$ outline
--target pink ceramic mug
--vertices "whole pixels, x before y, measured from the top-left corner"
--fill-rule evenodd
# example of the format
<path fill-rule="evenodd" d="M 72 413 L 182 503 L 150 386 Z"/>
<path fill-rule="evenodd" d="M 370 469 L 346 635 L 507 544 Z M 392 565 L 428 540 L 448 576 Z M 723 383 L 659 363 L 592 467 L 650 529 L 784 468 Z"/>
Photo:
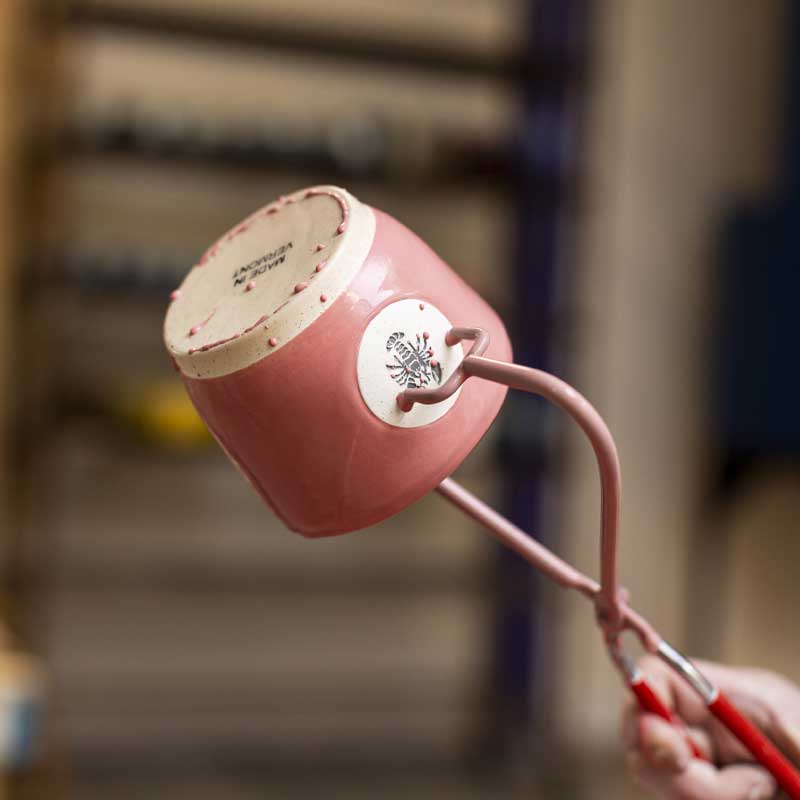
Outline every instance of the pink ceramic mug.
<path fill-rule="evenodd" d="M 174 295 L 165 322 L 165 341 L 195 406 L 223 448 L 274 511 L 292 530 L 313 537 L 344 533 L 382 520 L 426 495 L 457 467 L 488 429 L 504 398 L 504 386 L 475 381 L 442 406 L 419 406 L 407 414 L 397 408 L 396 395 L 404 387 L 440 386 L 459 364 L 464 352 L 460 343 L 447 345 L 444 338 L 453 325 L 481 326 L 491 334 L 490 354 L 507 361 L 512 351 L 502 323 L 492 309 L 420 239 L 391 216 L 363 204 L 343 189 L 326 186 L 299 191 L 263 208 L 219 239 L 193 268 Z"/>
<path fill-rule="evenodd" d="M 164 329 L 166 345 L 195 406 L 222 447 L 279 517 L 293 530 L 312 537 L 340 534 L 385 519 L 435 489 L 555 581 L 592 599 L 612 658 L 643 707 L 681 726 L 621 650 L 620 634 L 628 628 L 690 683 L 712 711 L 771 773 L 792 798 L 800 798 L 800 776 L 775 747 L 688 661 L 631 608 L 617 586 L 616 551 L 621 475 L 614 441 L 600 416 L 579 393 L 552 375 L 509 363 L 511 348 L 503 325 L 490 307 L 415 235 L 388 215 L 362 204 L 341 188 L 326 186 L 299 191 L 259 210 L 222 237 L 205 254 L 173 294 Z M 594 581 L 555 556 L 448 477 L 485 433 L 498 411 L 508 386 L 544 396 L 567 411 L 587 433 L 599 463 L 602 490 L 600 583 Z M 463 340 L 474 342 L 466 357 Z"/>

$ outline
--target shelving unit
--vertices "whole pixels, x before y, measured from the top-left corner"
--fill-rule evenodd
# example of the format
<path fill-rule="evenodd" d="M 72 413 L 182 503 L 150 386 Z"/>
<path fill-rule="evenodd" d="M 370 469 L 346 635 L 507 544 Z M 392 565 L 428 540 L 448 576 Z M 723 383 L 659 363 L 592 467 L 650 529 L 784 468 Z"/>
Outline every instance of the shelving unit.
<path fill-rule="evenodd" d="M 166 296 L 208 242 L 258 206 L 298 186 L 329 181 L 344 184 L 362 199 L 390 212 L 426 239 L 498 308 L 507 309 L 511 212 L 509 152 L 523 62 L 512 19 L 523 12 L 523 3 L 337 3 L 168 3 L 104 1 L 66 3 L 55 18 L 63 101 L 58 129 L 36 151 L 47 190 L 30 269 L 39 277 L 33 303 L 51 348 L 48 433 L 39 443 L 41 523 L 49 559 L 41 594 L 47 624 L 43 647 L 54 674 L 57 737 L 69 766 L 63 796 L 175 797 L 188 786 L 197 797 L 310 796 L 324 782 L 327 796 L 353 797 L 384 774 L 419 797 L 470 796 L 462 768 L 485 715 L 494 594 L 491 549 L 484 536 L 431 497 L 384 525 L 340 539 L 310 542 L 291 535 L 273 518 L 212 445 L 183 450 L 145 438 L 125 410 L 145 387 L 175 381 L 159 336 Z M 491 469 L 495 439 L 490 437 L 465 467 L 463 478 L 486 496 L 500 493 Z"/>

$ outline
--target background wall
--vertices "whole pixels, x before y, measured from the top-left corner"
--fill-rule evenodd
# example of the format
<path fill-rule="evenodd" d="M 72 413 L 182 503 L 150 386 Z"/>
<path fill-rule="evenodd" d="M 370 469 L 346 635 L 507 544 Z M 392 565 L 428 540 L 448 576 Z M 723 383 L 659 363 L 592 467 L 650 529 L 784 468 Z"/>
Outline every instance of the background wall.
<path fill-rule="evenodd" d="M 605 416 L 617 440 L 623 469 L 622 576 L 635 604 L 679 646 L 701 655 L 772 663 L 758 644 L 760 623 L 755 612 L 740 613 L 764 592 L 759 612 L 792 613 L 798 593 L 764 593 L 765 563 L 759 569 L 750 564 L 757 541 L 781 539 L 780 552 L 793 545 L 793 529 L 772 518 L 761 517 L 752 504 L 765 505 L 764 495 L 741 499 L 723 520 L 709 511 L 711 457 L 710 394 L 713 376 L 715 306 L 714 281 L 722 222 L 735 202 L 764 195 L 773 185 L 776 166 L 785 10 L 781 2 L 642 2 L 622 0 L 604 4 L 598 19 L 598 48 L 587 158 L 586 222 L 575 314 L 579 332 L 572 348 L 574 379 Z M 560 605 L 558 724 L 565 737 L 581 748 L 615 748 L 617 708 L 608 698 L 621 695 L 616 676 L 607 667 L 590 618 L 580 604 L 566 598 Z M 598 496 L 597 478 L 589 449 L 578 437 L 570 436 L 570 466 L 563 498 L 562 521 L 569 554 L 588 569 L 596 569 Z M 719 648 L 708 607 L 689 604 L 722 590 L 712 564 L 693 572 L 690 561 L 704 556 L 704 541 L 721 527 L 726 531 L 714 541 L 719 548 L 733 548 L 734 576 L 725 589 L 738 601 L 726 607 L 724 646 Z M 781 479 L 762 493 L 797 497 L 790 480 Z M 798 670 L 797 660 L 780 658 L 773 666 Z M 690 586 L 690 579 L 702 583 L 709 595 Z"/>
<path fill-rule="evenodd" d="M 712 493 L 718 456 L 712 411 L 722 231 L 733 207 L 770 196 L 784 166 L 782 116 L 788 4 L 777 0 L 436 1 L 294 0 L 46 0 L 28 4 L 24 36 L 17 3 L 0 3 L 0 492 L 5 470 L 14 525 L 3 529 L 5 605 L 0 633 L 0 683 L 18 686 L 3 665 L 20 644 L 44 663 L 50 688 L 42 747 L 33 763 L 0 763 L 11 798 L 306 798 L 644 798 L 625 776 L 616 728 L 623 693 L 604 653 L 587 603 L 537 581 L 531 605 L 527 571 L 510 567 L 481 533 L 432 496 L 385 525 L 338 540 L 310 542 L 292 536 L 269 515 L 205 435 L 164 355 L 159 332 L 168 293 L 211 239 L 270 198 L 307 184 L 335 181 L 409 225 L 495 306 L 531 349 L 596 403 L 618 440 L 624 479 L 621 573 L 636 605 L 688 653 L 770 666 L 800 679 L 800 643 L 789 639 L 799 598 L 790 567 L 797 558 L 798 472 L 793 462 L 765 462 L 722 500 Z M 597 572 L 599 490 L 592 452 L 578 433 L 508 404 L 504 418 L 458 475 L 471 489 L 524 517 L 545 509 L 534 533 L 593 575 Z M 534 242 L 533 252 L 515 253 L 514 242 Z M 531 494 L 508 489 L 527 480 Z"/>

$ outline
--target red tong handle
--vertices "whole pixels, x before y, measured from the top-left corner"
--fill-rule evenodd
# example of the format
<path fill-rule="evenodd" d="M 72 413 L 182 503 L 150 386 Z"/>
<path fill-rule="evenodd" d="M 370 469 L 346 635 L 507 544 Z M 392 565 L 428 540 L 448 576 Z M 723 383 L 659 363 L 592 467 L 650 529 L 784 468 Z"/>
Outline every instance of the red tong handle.
<path fill-rule="evenodd" d="M 708 704 L 708 708 L 742 743 L 749 751 L 757 762 L 770 772 L 784 792 L 793 800 L 800 800 L 800 773 L 782 754 L 763 733 L 741 714 L 721 691 L 715 700 Z"/>
<path fill-rule="evenodd" d="M 659 717 L 679 729 L 683 735 L 695 758 L 708 761 L 706 757 L 699 749 L 681 720 L 673 714 L 669 708 L 664 704 L 642 675 L 638 675 L 630 681 L 629 685 L 639 704 L 642 709 Z"/>

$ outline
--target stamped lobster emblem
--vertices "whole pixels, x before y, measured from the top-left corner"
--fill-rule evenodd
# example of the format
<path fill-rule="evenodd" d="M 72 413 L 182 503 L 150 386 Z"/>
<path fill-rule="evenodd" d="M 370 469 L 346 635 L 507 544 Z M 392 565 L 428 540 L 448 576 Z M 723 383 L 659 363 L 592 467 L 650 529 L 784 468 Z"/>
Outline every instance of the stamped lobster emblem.
<path fill-rule="evenodd" d="M 417 334 L 414 339 L 408 338 L 404 332 L 394 332 L 388 338 L 386 344 L 386 351 L 390 353 L 394 362 L 385 364 L 392 379 L 396 381 L 400 386 L 408 388 L 421 388 L 426 387 L 433 382 L 440 385 L 442 377 L 442 367 L 434 357 L 433 349 L 428 345 L 429 333 Z"/>

